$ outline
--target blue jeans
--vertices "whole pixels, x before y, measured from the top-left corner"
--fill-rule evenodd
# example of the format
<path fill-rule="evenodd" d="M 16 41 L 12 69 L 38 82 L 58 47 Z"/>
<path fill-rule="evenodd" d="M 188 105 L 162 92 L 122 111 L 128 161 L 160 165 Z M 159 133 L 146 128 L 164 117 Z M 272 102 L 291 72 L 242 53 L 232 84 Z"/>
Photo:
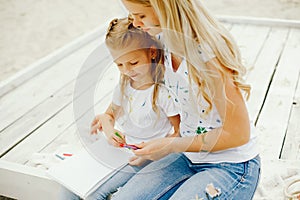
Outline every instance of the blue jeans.
<path fill-rule="evenodd" d="M 144 165 L 140 167 L 134 166 L 128 164 L 123 167 L 117 172 L 113 175 L 103 184 L 98 188 L 97 189 L 97 190 L 87 197 L 87 200 L 104 200 L 110 194 L 116 192 L 119 187 L 121 187 L 132 177 L 141 169 L 142 169 Z"/>
<path fill-rule="evenodd" d="M 149 200 L 159 199 L 162 200 L 166 199 L 177 200 L 207 199 L 237 200 L 251 200 L 257 187 L 260 173 L 260 158 L 258 156 L 248 161 L 239 163 L 215 163 L 193 164 L 182 154 L 172 154 L 158 161 L 153 162 L 142 169 L 125 184 L 116 194 L 113 198 L 113 200 L 125 200 L 123 199 L 138 200 L 142 199 Z"/>

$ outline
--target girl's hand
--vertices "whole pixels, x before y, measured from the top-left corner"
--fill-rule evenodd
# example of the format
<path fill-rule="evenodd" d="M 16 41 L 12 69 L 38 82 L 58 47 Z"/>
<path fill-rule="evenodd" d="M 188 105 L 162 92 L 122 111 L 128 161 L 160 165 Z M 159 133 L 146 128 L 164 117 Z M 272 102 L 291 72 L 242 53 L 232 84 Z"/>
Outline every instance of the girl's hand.
<path fill-rule="evenodd" d="M 153 140 L 148 142 L 144 142 L 138 145 L 137 146 L 141 149 L 135 150 L 133 151 L 135 155 L 141 157 L 146 160 L 158 160 L 168 155 L 169 154 L 174 152 L 173 147 L 175 145 L 177 145 L 174 142 L 175 137 L 168 137 L 164 138 L 161 138 Z"/>
<path fill-rule="evenodd" d="M 103 130 L 102 125 L 101 119 L 101 115 L 97 115 L 94 119 L 91 124 L 91 128 L 90 133 L 92 134 L 96 134 L 99 132 L 97 131 L 101 131 Z"/>
<path fill-rule="evenodd" d="M 105 133 L 107 139 L 110 144 L 116 147 L 120 147 L 121 144 L 126 144 L 125 136 L 118 130 L 114 129 L 108 133 L 104 132 L 104 135 Z"/>

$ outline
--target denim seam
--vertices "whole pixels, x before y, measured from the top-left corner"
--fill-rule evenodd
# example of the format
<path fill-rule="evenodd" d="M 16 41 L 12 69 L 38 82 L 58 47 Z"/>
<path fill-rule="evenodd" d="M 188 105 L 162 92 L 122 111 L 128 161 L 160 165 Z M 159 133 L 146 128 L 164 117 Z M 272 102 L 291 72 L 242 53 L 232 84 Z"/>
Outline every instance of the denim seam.
<path fill-rule="evenodd" d="M 261 168 L 259 168 L 259 176 L 256 182 L 256 186 L 252 195 L 252 199 L 254 197 L 255 193 L 256 190 L 260 181 L 261 175 Z"/>
<path fill-rule="evenodd" d="M 244 163 L 244 172 L 243 174 L 235 186 L 232 190 L 231 195 L 227 197 L 230 199 L 231 199 L 231 196 L 232 198 L 234 194 L 233 191 L 234 191 L 240 186 L 243 184 L 241 183 L 245 181 L 242 180 L 245 180 L 247 175 L 249 174 L 249 170 L 248 172 L 249 166 L 249 162 L 251 161 L 248 161 Z"/>

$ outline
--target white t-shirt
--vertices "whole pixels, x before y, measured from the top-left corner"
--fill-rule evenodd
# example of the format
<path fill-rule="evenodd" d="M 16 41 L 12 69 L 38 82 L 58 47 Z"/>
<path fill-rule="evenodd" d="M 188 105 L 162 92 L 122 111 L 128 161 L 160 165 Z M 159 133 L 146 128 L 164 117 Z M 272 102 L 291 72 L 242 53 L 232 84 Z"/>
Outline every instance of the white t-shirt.
<path fill-rule="evenodd" d="M 218 112 L 214 105 L 208 115 L 204 115 L 205 109 L 209 106 L 202 96 L 197 98 L 198 89 L 197 85 L 192 83 L 192 85 L 189 89 L 189 84 L 187 64 L 186 60 L 184 59 L 175 73 L 172 68 L 171 54 L 165 46 L 165 64 L 166 68 L 165 77 L 165 85 L 171 89 L 177 96 L 182 108 L 180 128 L 181 136 L 192 136 L 200 133 L 200 134 L 222 126 L 222 122 Z M 242 146 L 212 153 L 208 152 L 201 152 L 197 153 L 185 152 L 185 155 L 194 163 L 209 163 L 232 162 L 242 162 L 253 158 L 259 153 L 256 144 L 256 136 L 253 124 L 252 126 L 250 141 L 246 144 Z M 205 63 L 206 62 L 216 56 L 211 51 L 209 55 L 205 55 L 201 52 L 201 48 L 199 45 L 199 55 Z M 209 49 L 207 45 L 205 49 Z"/>
<path fill-rule="evenodd" d="M 169 133 L 171 133 L 173 129 L 168 117 L 176 115 L 180 113 L 180 106 L 174 94 L 164 86 L 160 86 L 156 104 L 159 111 L 159 115 L 153 110 L 152 105 L 152 98 L 154 87 L 154 85 L 144 90 L 137 90 L 133 88 L 128 84 L 125 88 L 123 100 L 122 98 L 119 83 L 114 90 L 113 99 L 113 103 L 119 106 L 121 106 L 122 110 L 120 114 L 116 119 L 116 125 L 125 136 L 126 134 L 126 139 L 127 143 L 134 144 L 140 143 L 146 141 L 157 138 L 165 137 Z"/>

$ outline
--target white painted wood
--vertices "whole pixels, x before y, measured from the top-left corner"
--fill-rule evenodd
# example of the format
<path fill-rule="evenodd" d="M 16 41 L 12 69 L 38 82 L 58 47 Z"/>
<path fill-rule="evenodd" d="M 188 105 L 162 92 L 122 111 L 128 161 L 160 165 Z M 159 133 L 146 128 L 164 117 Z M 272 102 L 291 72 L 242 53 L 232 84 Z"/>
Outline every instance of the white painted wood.
<path fill-rule="evenodd" d="M 287 127 L 293 101 L 294 94 L 299 74 L 300 66 L 299 67 L 300 37 L 300 29 L 292 29 L 289 35 L 288 40 L 283 52 L 271 85 L 267 99 L 263 108 L 257 124 L 258 130 L 260 137 L 260 143 L 262 147 L 261 151 L 264 158 L 279 158 L 282 146 L 283 141 Z"/>
<path fill-rule="evenodd" d="M 230 31 L 232 29 L 233 25 L 232 23 L 222 23 L 225 28 Z"/>
<path fill-rule="evenodd" d="M 94 103 L 93 100 L 91 105 L 87 105 L 85 100 L 79 106 L 80 110 L 76 117 L 74 115 L 74 104 L 76 104 L 88 98 L 93 98 L 95 94 L 93 88 L 86 91 L 78 98 L 71 104 L 65 108 L 50 120 L 40 127 L 34 132 L 30 135 L 25 140 L 3 156 L 2 159 L 12 162 L 24 164 L 29 160 L 33 153 L 38 152 L 50 143 L 72 125 L 75 123 L 79 128 L 82 127 L 84 132 L 88 132 L 87 128 L 95 115 L 93 110 L 88 110 L 94 107 Z M 117 82 L 119 75 L 113 70 L 116 70 L 116 67 L 112 67 L 107 69 L 112 71 L 98 84 L 101 84 L 100 93 L 99 97 L 107 96 L 111 91 L 114 86 Z M 87 113 L 85 120 L 76 121 L 83 115 Z"/>
<path fill-rule="evenodd" d="M 0 98 L 7 93 L 14 89 L 18 87 L 25 82 L 29 80 L 35 76 L 51 67 L 69 55 L 91 42 L 97 40 L 100 36 L 104 36 L 106 32 L 109 21 L 107 21 L 101 26 L 92 31 L 81 36 L 76 39 L 68 44 L 60 48 L 47 56 L 44 57 L 27 67 L 5 80 L 0 83 Z M 125 11 L 124 13 L 119 13 L 118 17 L 123 17 L 127 15 Z M 123 9 L 124 11 L 127 9 Z"/>
<path fill-rule="evenodd" d="M 82 127 L 81 125 L 81 130 L 86 130 L 83 132 L 79 133 L 78 128 L 76 124 L 72 124 L 68 129 L 61 134 L 50 143 L 46 146 L 39 152 L 42 153 L 51 154 L 55 152 L 63 152 L 64 149 L 70 149 L 71 153 L 75 153 L 82 148 L 85 147 L 90 144 L 97 139 L 99 135 L 91 135 L 89 131 L 90 131 L 90 123 L 83 125 Z M 102 99 L 96 104 L 94 109 L 97 115 L 98 114 L 103 113 L 106 109 L 110 102 L 112 97 L 112 93 L 111 93 Z M 78 120 L 86 121 L 86 116 L 89 121 L 88 113 L 84 113 L 86 114 L 80 119 Z M 80 121 L 79 124 L 81 123 Z"/>
<path fill-rule="evenodd" d="M 288 27 L 300 28 L 300 20 L 294 20 L 278 19 L 268 18 L 264 18 L 258 17 L 260 18 L 255 17 L 243 16 L 231 16 L 221 15 L 216 17 L 222 22 L 228 23 L 243 24 L 250 24 L 266 26 Z"/>
<path fill-rule="evenodd" d="M 87 57 L 99 44 L 101 40 L 99 41 L 94 41 L 89 44 L 68 56 L 64 59 L 57 63 L 52 67 L 25 83 L 20 86 L 0 99 L 0 131 L 2 130 L 11 124 L 17 119 L 52 95 L 54 93 L 61 89 L 65 85 L 76 78 L 84 62 Z"/>
<path fill-rule="evenodd" d="M 98 35 L 104 35 L 106 28 L 107 27 L 101 26 L 93 31 L 82 36 L 76 39 L 70 43 L 66 45 L 52 53 L 42 58 L 36 62 L 17 73 L 11 77 L 1 82 L 0 83 L 0 97 L 12 90 L 31 78 L 37 75 L 61 60 L 75 51 L 76 51 L 90 42 L 94 40 L 100 36 Z"/>
<path fill-rule="evenodd" d="M 231 32 L 239 47 L 241 52 L 242 58 L 247 68 L 252 68 L 255 61 L 263 45 L 265 40 L 269 34 L 270 28 L 268 27 L 240 24 L 234 24 L 233 29 L 232 27 Z"/>
<path fill-rule="evenodd" d="M 13 198 L 21 200 L 26 200 L 41 199 L 45 200 L 62 199 L 63 195 L 67 190 L 46 176 L 45 171 L 21 165 L 0 160 L 0 194 Z"/>
<path fill-rule="evenodd" d="M 248 102 L 247 101 L 248 106 L 249 114 L 254 121 L 256 121 L 259 114 L 260 109 L 262 108 L 265 96 L 269 87 L 270 82 L 278 61 L 280 57 L 288 35 L 288 28 L 279 28 L 275 27 L 277 28 L 272 28 L 264 44 L 256 61 L 253 66 L 253 69 L 250 70 L 246 81 L 251 84 L 252 89 L 250 98 Z"/>
<path fill-rule="evenodd" d="M 290 119 L 288 124 L 288 128 L 286 134 L 284 145 L 282 151 L 281 158 L 283 159 L 296 160 L 300 160 L 300 109 L 300 83 L 299 79 L 300 77 L 298 75 L 298 83 L 296 92 L 294 97 Z"/>
<path fill-rule="evenodd" d="M 20 141 L 29 135 L 40 126 L 49 120 L 68 105 L 71 104 L 72 100 L 73 100 L 79 97 L 74 95 L 74 89 L 76 81 L 74 80 L 66 86 L 40 104 L 39 104 L 27 113 L 18 119 L 10 126 L 1 132 L 0 137 L 0 155 L 4 154 L 7 151 L 14 146 Z M 75 80 L 86 83 L 81 85 L 83 86 L 77 89 L 77 95 L 79 95 L 94 84 L 96 84 L 98 80 L 91 80 L 91 74 L 99 74 L 99 69 L 112 61 L 108 58 L 104 60 L 100 60 L 96 64 L 90 71 L 86 72 Z"/>

